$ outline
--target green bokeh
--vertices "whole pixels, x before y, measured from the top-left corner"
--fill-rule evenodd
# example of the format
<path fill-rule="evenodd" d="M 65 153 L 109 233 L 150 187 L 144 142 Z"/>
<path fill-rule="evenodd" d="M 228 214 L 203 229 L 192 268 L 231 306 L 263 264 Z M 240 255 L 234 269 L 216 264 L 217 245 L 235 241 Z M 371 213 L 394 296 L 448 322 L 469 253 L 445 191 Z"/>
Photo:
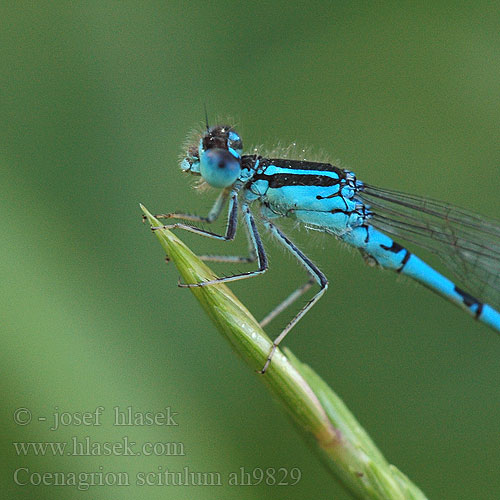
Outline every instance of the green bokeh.
<path fill-rule="evenodd" d="M 499 6 L 498 2 L 380 3 L 356 2 L 133 2 L 4 2 L 0 8 L 0 177 L 2 213 L 0 242 L 3 482 L 6 498 L 149 498 L 350 498 L 324 470 L 258 380 L 232 353 L 188 291 L 176 288 L 176 268 L 164 265 L 161 248 L 140 220 L 139 201 L 155 213 L 182 209 L 202 214 L 209 208 L 214 193 L 196 194 L 178 168 L 178 157 L 187 133 L 203 120 L 205 102 L 211 119 L 233 117 L 248 148 L 297 142 L 356 171 L 367 182 L 440 198 L 499 217 Z M 434 499 L 492 499 L 500 492 L 500 342 L 495 335 L 425 289 L 370 268 L 331 239 L 296 230 L 295 241 L 320 265 L 332 282 L 329 293 L 287 339 L 287 345 L 337 390 L 389 459 Z M 73 487 L 15 486 L 12 472 L 22 466 L 34 471 L 127 471 L 133 483 L 136 472 L 164 469 L 220 472 L 224 480 L 231 471 L 299 467 L 303 477 L 296 486 L 212 487 L 95 487 L 83 492 Z M 11 442 L 68 442 L 74 436 L 95 441 L 182 442 L 184 457 L 62 456 L 18 456 Z M 259 318 L 305 278 L 302 268 L 269 241 L 272 268 L 268 275 L 231 287 Z M 113 407 L 158 411 L 170 406 L 179 426 L 113 427 Z M 50 431 L 52 413 L 93 411 L 105 406 L 102 426 L 70 427 Z M 221 251 L 220 245 L 181 235 L 197 252 Z M 13 412 L 18 407 L 30 408 L 34 419 L 29 426 L 14 425 Z M 287 319 L 282 317 L 266 329 L 273 336 Z M 246 247 L 241 240 L 232 246 L 235 252 Z"/>

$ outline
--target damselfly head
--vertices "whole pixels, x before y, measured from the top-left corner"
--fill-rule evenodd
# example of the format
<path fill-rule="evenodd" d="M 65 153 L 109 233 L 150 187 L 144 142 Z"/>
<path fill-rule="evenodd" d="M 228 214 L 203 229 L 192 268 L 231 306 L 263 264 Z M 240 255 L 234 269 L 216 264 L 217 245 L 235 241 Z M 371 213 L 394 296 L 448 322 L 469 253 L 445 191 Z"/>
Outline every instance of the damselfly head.
<path fill-rule="evenodd" d="M 241 164 L 242 142 L 240 136 L 229 126 L 215 126 L 207 129 L 200 139 L 198 147 L 192 146 L 188 149 L 187 155 L 181 163 L 182 170 L 197 175 L 201 175 L 204 180 L 210 185 L 217 188 L 223 188 L 231 186 L 239 178 L 241 171 Z"/>

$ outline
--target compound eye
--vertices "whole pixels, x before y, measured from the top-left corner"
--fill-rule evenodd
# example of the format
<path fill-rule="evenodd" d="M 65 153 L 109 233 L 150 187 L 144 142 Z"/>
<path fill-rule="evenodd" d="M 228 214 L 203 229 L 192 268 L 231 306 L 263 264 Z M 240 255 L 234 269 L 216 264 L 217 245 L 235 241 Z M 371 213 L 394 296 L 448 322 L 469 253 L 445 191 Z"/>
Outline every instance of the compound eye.
<path fill-rule="evenodd" d="M 223 188 L 231 186 L 239 178 L 241 171 L 240 161 L 228 151 L 224 149 L 210 149 L 201 153 L 200 164 L 200 172 L 205 181 L 212 186 L 218 188 Z"/>

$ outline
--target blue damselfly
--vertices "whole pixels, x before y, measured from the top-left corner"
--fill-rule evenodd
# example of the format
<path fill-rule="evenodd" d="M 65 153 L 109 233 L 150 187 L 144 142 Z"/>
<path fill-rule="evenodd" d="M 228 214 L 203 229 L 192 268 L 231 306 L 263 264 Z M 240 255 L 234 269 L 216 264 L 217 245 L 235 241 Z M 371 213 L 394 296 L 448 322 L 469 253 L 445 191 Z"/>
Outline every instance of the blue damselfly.
<path fill-rule="evenodd" d="M 316 283 L 321 288 L 297 313 L 275 340 L 261 373 L 265 372 L 277 347 L 287 334 L 321 297 L 328 287 L 328 280 L 320 270 L 282 231 L 274 222 L 281 217 L 292 218 L 310 228 L 328 233 L 359 250 L 367 262 L 412 278 L 462 308 L 477 320 L 500 333 L 500 223 L 439 201 L 369 185 L 358 180 L 354 173 L 327 163 L 264 157 L 257 154 L 242 155 L 242 139 L 231 126 L 211 126 L 188 148 L 181 165 L 182 170 L 200 177 L 211 186 L 222 190 L 208 215 L 204 217 L 183 213 L 159 214 L 156 218 L 177 218 L 189 221 L 211 223 L 217 219 L 228 201 L 228 219 L 225 234 L 218 234 L 181 222 L 170 224 L 162 227 L 183 229 L 197 234 L 224 241 L 234 240 L 240 210 L 250 245 L 250 256 L 203 256 L 205 260 L 228 262 L 257 262 L 258 269 L 206 282 L 179 285 L 183 287 L 199 287 L 257 276 L 268 270 L 268 260 L 250 206 L 255 203 L 259 205 L 264 226 L 300 261 L 310 275 L 310 279 L 281 303 L 261 321 L 263 327 Z M 460 281 L 467 284 L 468 292 L 462 289 L 393 239 L 394 235 L 437 254 Z"/>

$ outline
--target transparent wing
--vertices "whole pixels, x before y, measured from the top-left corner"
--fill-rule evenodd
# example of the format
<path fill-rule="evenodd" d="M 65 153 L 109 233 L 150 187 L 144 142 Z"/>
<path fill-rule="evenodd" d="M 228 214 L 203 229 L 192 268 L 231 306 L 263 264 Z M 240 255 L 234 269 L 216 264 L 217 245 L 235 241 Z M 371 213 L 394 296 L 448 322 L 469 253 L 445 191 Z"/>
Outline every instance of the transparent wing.
<path fill-rule="evenodd" d="M 363 202 L 370 207 L 373 214 L 371 224 L 379 230 L 416 244 L 438 255 L 461 282 L 466 290 L 481 300 L 498 309 L 500 305 L 500 222 L 471 213 L 450 204 L 426 198 L 368 185 L 363 185 L 358 193 Z"/>

